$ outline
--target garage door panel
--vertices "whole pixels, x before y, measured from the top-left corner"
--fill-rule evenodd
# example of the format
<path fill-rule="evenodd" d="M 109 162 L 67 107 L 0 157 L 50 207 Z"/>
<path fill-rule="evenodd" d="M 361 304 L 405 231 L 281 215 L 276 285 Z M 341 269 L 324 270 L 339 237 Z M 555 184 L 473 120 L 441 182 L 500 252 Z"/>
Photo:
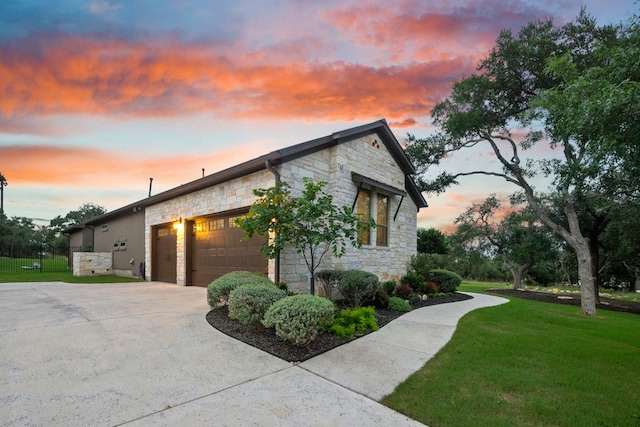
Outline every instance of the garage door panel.
<path fill-rule="evenodd" d="M 259 251 L 265 238 L 257 235 L 247 241 L 243 240 L 244 232 L 232 222 L 237 215 L 224 217 L 196 219 L 190 252 L 191 262 L 191 285 L 206 286 L 212 281 L 226 273 L 233 271 L 244 270 L 266 274 L 268 269 L 268 262 L 266 257 Z"/>

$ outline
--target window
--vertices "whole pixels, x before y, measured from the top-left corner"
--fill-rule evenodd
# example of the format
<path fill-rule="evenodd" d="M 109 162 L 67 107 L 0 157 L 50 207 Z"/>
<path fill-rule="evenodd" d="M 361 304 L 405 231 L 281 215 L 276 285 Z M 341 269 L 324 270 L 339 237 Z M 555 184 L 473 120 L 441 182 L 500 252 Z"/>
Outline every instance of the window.
<path fill-rule="evenodd" d="M 357 239 L 358 243 L 362 245 L 370 245 L 370 236 L 371 232 L 369 224 L 369 219 L 371 216 L 371 212 L 370 205 L 371 195 L 370 191 L 361 189 L 358 196 L 356 208 L 356 215 L 358 218 L 360 226 L 358 230 Z"/>
<path fill-rule="evenodd" d="M 377 196 L 377 205 L 376 228 L 376 246 L 388 246 L 388 219 L 389 197 L 378 193 Z"/>
<path fill-rule="evenodd" d="M 225 222 L 224 219 L 216 219 L 214 220 L 210 220 L 209 223 L 209 230 L 212 231 L 217 230 L 224 229 Z"/>

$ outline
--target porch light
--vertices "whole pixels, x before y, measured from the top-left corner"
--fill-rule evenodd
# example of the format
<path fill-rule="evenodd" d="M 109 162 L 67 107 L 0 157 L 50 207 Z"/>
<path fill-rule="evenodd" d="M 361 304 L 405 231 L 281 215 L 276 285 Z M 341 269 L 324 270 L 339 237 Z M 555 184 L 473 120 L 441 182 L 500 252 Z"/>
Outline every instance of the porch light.
<path fill-rule="evenodd" d="M 173 224 L 173 228 L 176 230 L 178 230 L 182 229 L 182 225 L 183 227 L 181 216 L 180 219 L 175 221 Z"/>

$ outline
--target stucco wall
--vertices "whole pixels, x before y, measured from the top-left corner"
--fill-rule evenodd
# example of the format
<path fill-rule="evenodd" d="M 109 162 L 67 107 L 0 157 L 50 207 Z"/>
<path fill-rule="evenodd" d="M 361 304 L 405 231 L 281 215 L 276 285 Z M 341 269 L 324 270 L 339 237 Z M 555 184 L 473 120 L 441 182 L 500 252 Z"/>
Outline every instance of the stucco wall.
<path fill-rule="evenodd" d="M 298 196 L 303 188 L 302 177 L 309 177 L 316 181 L 323 180 L 330 182 L 325 189 L 334 196 L 334 204 L 352 206 L 357 192 L 357 184 L 353 182 L 351 173 L 355 172 L 372 179 L 399 189 L 404 189 L 405 175 L 377 135 L 373 134 L 285 163 L 280 168 L 282 180 L 288 182 L 294 189 L 294 195 Z M 393 219 L 401 199 L 399 195 L 390 196 L 389 205 L 388 246 L 376 247 L 376 229 L 371 230 L 371 245 L 355 248 L 350 245 L 345 255 L 339 259 L 328 253 L 319 268 L 354 269 L 364 270 L 376 274 L 380 280 L 396 280 L 406 272 L 411 258 L 416 252 L 417 208 L 410 196 L 405 195 L 395 220 Z M 293 249 L 286 249 L 281 256 L 281 280 L 288 283 L 289 287 L 300 292 L 308 292 L 309 276 L 308 268 L 299 254 Z M 375 199 L 373 199 L 371 213 L 375 216 Z"/>
<path fill-rule="evenodd" d="M 144 262 L 145 255 L 144 238 L 145 216 L 143 208 L 127 215 L 116 218 L 110 219 L 106 222 L 97 224 L 94 231 L 94 252 L 113 252 L 113 270 L 114 274 L 125 276 L 138 276 L 140 268 L 140 263 Z"/>
<path fill-rule="evenodd" d="M 183 225 L 187 219 L 248 207 L 257 199 L 252 193 L 252 189 L 272 187 L 275 183 L 275 176 L 269 170 L 264 170 L 205 189 L 201 190 L 155 205 L 147 207 L 145 213 L 145 229 L 146 278 L 151 277 L 152 270 L 151 227 L 157 225 L 181 221 Z M 179 227 L 177 231 L 176 283 L 180 285 L 186 285 L 186 263 L 184 227 Z M 274 262 L 269 262 L 269 275 L 273 280 L 275 276 Z"/>

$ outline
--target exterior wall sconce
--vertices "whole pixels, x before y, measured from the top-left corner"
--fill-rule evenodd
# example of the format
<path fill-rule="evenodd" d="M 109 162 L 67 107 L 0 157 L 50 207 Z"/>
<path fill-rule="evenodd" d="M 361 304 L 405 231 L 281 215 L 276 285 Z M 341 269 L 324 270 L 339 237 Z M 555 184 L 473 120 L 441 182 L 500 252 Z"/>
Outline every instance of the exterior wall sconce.
<path fill-rule="evenodd" d="M 173 223 L 173 227 L 175 230 L 179 230 L 182 229 L 183 225 L 182 223 L 182 219 L 180 216 L 179 220 L 177 220 Z"/>

